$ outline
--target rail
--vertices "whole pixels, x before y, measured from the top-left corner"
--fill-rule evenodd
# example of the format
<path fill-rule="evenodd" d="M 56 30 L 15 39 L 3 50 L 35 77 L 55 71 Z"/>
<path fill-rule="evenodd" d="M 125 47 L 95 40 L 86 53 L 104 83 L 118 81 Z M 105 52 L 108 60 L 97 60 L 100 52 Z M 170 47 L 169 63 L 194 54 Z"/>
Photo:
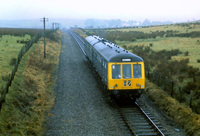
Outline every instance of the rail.
<path fill-rule="evenodd" d="M 140 110 L 146 117 L 151 123 L 154 127 L 155 129 L 159 134 L 159 135 L 164 136 L 165 136 L 165 135 L 153 121 L 146 113 L 138 104 L 137 102 L 134 103 L 137 105 Z"/>
<path fill-rule="evenodd" d="M 169 135 L 166 133 L 165 135 L 162 131 L 166 131 L 165 129 L 161 131 L 160 128 L 158 128 L 163 126 L 157 126 L 156 124 L 151 118 L 155 118 L 153 117 L 149 117 L 152 115 L 146 113 L 136 101 L 135 104 L 135 105 L 128 107 L 121 107 L 114 101 L 116 100 L 111 100 L 111 102 L 117 110 L 119 114 L 121 119 L 123 120 L 123 124 L 125 125 L 128 130 L 128 132 L 124 131 L 127 133 L 133 135 L 131 136 L 149 135 L 162 136 Z M 156 123 L 158 124 L 160 124 L 161 123 Z"/>
<path fill-rule="evenodd" d="M 86 57 L 87 55 L 82 46 L 83 44 L 84 47 L 85 45 L 85 43 L 76 33 L 69 30 L 68 31 L 75 40 L 79 46 L 82 52 Z M 82 45 L 81 45 L 81 44 L 82 44 Z"/>

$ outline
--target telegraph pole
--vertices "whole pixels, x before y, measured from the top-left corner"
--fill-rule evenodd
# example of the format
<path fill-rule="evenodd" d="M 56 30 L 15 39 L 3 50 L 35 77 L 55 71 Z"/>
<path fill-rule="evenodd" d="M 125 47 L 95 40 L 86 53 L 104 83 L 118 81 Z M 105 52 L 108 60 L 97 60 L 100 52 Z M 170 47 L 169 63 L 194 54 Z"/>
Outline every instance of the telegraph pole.
<path fill-rule="evenodd" d="M 59 23 L 56 23 L 57 26 L 56 29 L 59 29 Z"/>
<path fill-rule="evenodd" d="M 55 22 L 54 25 L 55 23 L 55 29 L 59 29 L 59 23 Z"/>
<path fill-rule="evenodd" d="M 54 24 L 56 23 L 52 23 L 52 28 L 54 31 Z"/>
<path fill-rule="evenodd" d="M 45 36 L 45 21 L 48 21 L 48 18 L 43 17 L 43 21 L 44 29 L 44 58 L 46 58 L 46 49 Z"/>

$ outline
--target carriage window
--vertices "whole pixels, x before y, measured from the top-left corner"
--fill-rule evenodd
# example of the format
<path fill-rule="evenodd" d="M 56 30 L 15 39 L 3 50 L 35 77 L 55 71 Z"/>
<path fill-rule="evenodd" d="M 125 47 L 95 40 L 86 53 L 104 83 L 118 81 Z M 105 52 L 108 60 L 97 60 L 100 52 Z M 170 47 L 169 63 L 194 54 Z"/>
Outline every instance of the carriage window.
<path fill-rule="evenodd" d="M 141 75 L 141 64 L 134 64 L 133 67 L 134 78 L 142 78 Z"/>
<path fill-rule="evenodd" d="M 112 78 L 115 79 L 120 79 L 121 77 L 121 69 L 120 65 L 112 65 Z"/>
<path fill-rule="evenodd" d="M 131 64 L 123 64 L 123 78 L 128 79 L 132 78 L 131 77 Z"/>

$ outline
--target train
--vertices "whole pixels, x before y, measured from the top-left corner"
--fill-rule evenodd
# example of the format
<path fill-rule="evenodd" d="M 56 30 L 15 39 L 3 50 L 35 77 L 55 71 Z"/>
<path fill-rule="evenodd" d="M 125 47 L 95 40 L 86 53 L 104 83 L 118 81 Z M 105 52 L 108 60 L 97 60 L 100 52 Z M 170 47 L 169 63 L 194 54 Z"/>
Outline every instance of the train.
<path fill-rule="evenodd" d="M 89 60 L 93 65 L 98 74 L 106 89 L 105 89 L 109 94 L 113 94 L 117 96 L 129 96 L 136 99 L 136 98 L 140 97 L 141 93 L 144 91 L 145 87 L 145 75 L 144 60 L 140 57 L 124 49 L 105 39 L 95 35 L 91 36 L 89 36 L 84 39 L 88 42 L 85 45 L 85 51 Z"/>

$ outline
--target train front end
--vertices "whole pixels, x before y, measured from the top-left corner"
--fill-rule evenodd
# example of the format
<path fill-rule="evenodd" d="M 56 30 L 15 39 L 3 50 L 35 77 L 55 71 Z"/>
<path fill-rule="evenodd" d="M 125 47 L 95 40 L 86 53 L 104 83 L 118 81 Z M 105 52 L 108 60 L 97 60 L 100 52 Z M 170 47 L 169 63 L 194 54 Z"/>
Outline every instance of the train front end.
<path fill-rule="evenodd" d="M 130 95 L 136 98 L 140 96 L 140 95 L 143 91 L 145 87 L 145 77 L 144 62 L 131 62 L 130 59 L 122 59 L 122 62 L 112 62 L 108 63 L 108 90 L 109 90 L 115 94 L 120 95 Z"/>

